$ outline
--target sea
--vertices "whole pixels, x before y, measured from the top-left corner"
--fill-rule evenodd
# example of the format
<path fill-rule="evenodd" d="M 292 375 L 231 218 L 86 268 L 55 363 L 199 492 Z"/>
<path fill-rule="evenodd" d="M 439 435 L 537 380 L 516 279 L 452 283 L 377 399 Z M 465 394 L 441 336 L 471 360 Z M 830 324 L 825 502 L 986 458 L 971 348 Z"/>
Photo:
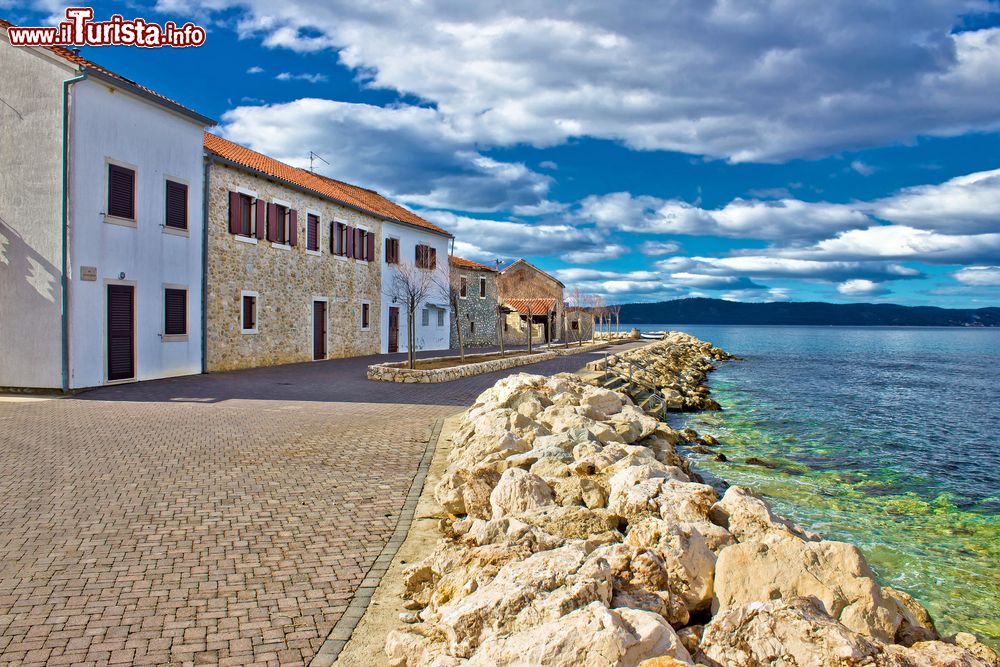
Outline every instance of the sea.
<path fill-rule="evenodd" d="M 858 544 L 881 583 L 909 592 L 929 609 L 943 635 L 968 630 L 995 649 L 1000 649 L 1000 370 L 1000 329 L 974 328 L 762 326 L 622 324 L 622 331 L 634 326 L 643 331 L 679 330 L 711 342 L 743 360 L 718 363 L 708 385 L 723 411 L 670 415 L 670 425 L 716 435 L 726 462 L 709 455 L 688 453 L 694 467 L 713 485 L 750 485 L 765 495 L 775 511 L 826 537 Z M 761 459 L 762 464 L 747 464 L 749 458 Z"/>

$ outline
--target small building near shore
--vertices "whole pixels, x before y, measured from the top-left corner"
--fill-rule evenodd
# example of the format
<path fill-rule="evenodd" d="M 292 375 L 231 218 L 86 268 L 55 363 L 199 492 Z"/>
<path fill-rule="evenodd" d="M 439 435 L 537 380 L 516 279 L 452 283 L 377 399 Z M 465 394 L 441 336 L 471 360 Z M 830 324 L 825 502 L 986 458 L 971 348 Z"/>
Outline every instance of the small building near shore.
<path fill-rule="evenodd" d="M 462 326 L 462 342 L 467 347 L 483 347 L 498 345 L 497 333 L 498 315 L 497 282 L 498 271 L 493 268 L 461 257 L 451 256 L 449 260 L 451 275 L 451 284 L 458 294 L 458 318 L 451 324 L 450 347 L 455 350 L 459 347 L 457 326 Z"/>
<path fill-rule="evenodd" d="M 583 340 L 589 340 L 593 338 L 595 318 L 592 312 L 585 308 L 573 306 L 567 306 L 565 309 L 565 339 L 569 342 L 577 342 Z"/>
<path fill-rule="evenodd" d="M 521 345 L 527 344 L 529 322 L 533 328 L 531 337 L 534 342 L 549 342 L 561 340 L 564 326 L 564 283 L 524 260 L 519 259 L 501 271 L 497 279 L 499 298 L 507 313 L 504 322 L 504 336 L 506 344 Z"/>

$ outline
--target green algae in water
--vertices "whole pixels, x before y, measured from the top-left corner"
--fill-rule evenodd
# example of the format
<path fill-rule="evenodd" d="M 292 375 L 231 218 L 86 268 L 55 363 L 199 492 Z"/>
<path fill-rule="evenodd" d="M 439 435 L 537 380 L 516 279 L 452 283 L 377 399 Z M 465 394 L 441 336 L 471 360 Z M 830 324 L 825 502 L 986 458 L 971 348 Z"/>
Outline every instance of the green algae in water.
<path fill-rule="evenodd" d="M 910 592 L 929 609 L 943 635 L 967 630 L 995 648 L 1000 648 L 1000 584 L 996 569 L 1000 559 L 1000 516 L 962 507 L 957 495 L 946 491 L 929 497 L 911 486 L 920 478 L 907 477 L 891 467 L 875 465 L 865 469 L 815 469 L 795 459 L 800 455 L 852 465 L 858 454 L 837 446 L 769 431 L 760 421 L 768 409 L 759 405 L 752 411 L 744 410 L 746 397 L 730 394 L 731 387 L 713 385 L 713 397 L 723 405 L 724 412 L 682 417 L 677 425 L 716 435 L 729 462 L 716 462 L 708 456 L 690 455 L 696 467 L 732 484 L 749 485 L 766 495 L 775 511 L 831 539 L 854 543 L 862 549 L 881 583 Z M 765 466 L 747 465 L 741 462 L 752 456 L 780 465 Z"/>

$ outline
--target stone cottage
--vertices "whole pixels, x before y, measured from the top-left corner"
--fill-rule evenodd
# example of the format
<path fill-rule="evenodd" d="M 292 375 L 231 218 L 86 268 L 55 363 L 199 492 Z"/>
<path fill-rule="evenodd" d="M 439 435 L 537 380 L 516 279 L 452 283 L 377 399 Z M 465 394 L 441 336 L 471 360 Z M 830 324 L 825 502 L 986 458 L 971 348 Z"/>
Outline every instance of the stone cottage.
<path fill-rule="evenodd" d="M 432 234 L 449 236 L 443 231 L 374 192 L 296 168 L 206 132 L 204 139 L 208 201 L 206 320 L 206 371 L 217 371 L 378 353 L 382 347 L 382 287 L 384 226 L 391 221 L 408 227 L 423 223 Z"/>
<path fill-rule="evenodd" d="M 458 292 L 458 321 L 451 324 L 450 346 L 453 350 L 458 348 L 457 324 L 462 326 L 463 342 L 466 347 L 482 347 L 498 345 L 496 333 L 498 320 L 497 311 L 497 270 L 488 266 L 456 256 L 450 256 L 449 261 L 451 276 L 451 284 Z"/>
<path fill-rule="evenodd" d="M 590 310 L 580 307 L 571 307 L 567 306 L 565 310 L 565 337 L 568 342 L 575 342 L 593 339 L 595 318 Z"/>
<path fill-rule="evenodd" d="M 539 269 L 522 258 L 502 270 L 497 279 L 499 298 L 507 312 L 504 322 L 504 335 L 506 343 L 516 345 L 525 344 L 527 337 L 526 327 L 530 324 L 533 328 L 532 338 L 536 342 L 560 341 L 564 325 L 564 284 L 553 276 Z"/>

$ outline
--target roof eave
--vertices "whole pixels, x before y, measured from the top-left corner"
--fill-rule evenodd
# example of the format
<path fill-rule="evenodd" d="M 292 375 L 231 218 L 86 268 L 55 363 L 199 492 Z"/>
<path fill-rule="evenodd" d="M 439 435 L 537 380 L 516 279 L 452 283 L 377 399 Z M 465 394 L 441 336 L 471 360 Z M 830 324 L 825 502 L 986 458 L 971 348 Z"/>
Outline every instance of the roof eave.
<path fill-rule="evenodd" d="M 137 85 L 116 77 L 107 74 L 95 68 L 84 65 L 78 65 L 78 69 L 89 77 L 100 80 L 105 83 L 112 85 L 153 103 L 157 104 L 198 123 L 202 127 L 210 127 L 218 125 L 217 121 L 171 101 L 153 94 Z"/>

